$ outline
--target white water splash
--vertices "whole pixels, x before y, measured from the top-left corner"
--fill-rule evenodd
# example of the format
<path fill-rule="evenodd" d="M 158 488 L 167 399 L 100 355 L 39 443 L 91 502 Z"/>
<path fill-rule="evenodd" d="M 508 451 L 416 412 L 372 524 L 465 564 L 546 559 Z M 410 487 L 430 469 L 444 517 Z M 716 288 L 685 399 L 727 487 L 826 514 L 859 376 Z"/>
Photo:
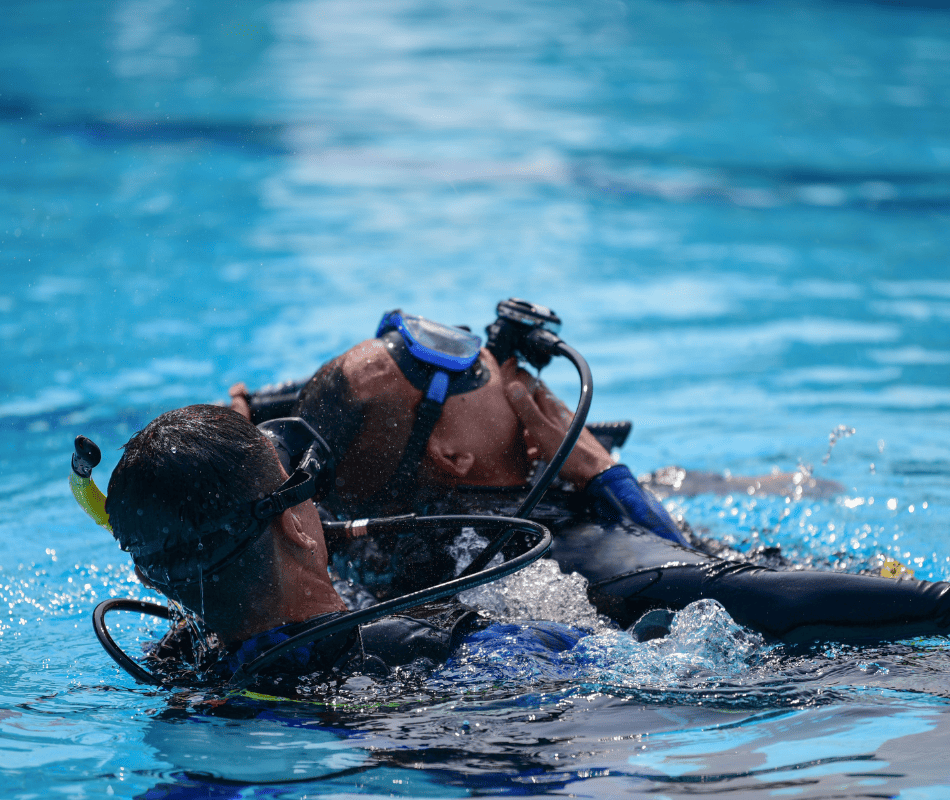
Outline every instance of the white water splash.
<path fill-rule="evenodd" d="M 760 678 L 761 667 L 758 658 L 768 650 L 762 637 L 736 624 L 721 605 L 711 600 L 701 600 L 676 613 L 667 636 L 640 643 L 628 633 L 614 628 L 605 628 L 583 637 L 569 650 L 554 652 L 540 644 L 537 636 L 529 635 L 534 623 L 524 622 L 498 634 L 467 642 L 440 672 L 440 678 L 453 684 L 490 685 L 499 683 L 533 685 L 552 680 L 575 686 L 583 691 L 607 692 L 622 691 L 677 692 L 713 689 L 725 682 L 735 687 Z"/>
<path fill-rule="evenodd" d="M 679 682 L 704 682 L 724 677 L 735 678 L 749 672 L 751 659 L 763 650 L 765 643 L 760 635 L 738 625 L 718 602 L 709 599 L 697 601 L 674 615 L 668 636 L 639 643 L 628 634 L 618 631 L 609 631 L 582 639 L 571 652 L 571 657 L 583 670 L 585 679 L 623 687 L 664 686 Z"/>
<path fill-rule="evenodd" d="M 837 425 L 829 434 L 829 444 L 828 449 L 821 463 L 826 465 L 829 461 L 833 450 L 839 440 L 850 437 L 856 433 L 856 428 L 841 425 Z"/>
<path fill-rule="evenodd" d="M 529 619 L 553 621 L 592 631 L 607 630 L 612 626 L 607 619 L 599 616 L 587 598 L 587 581 L 577 573 L 566 575 L 560 570 L 556 562 L 550 559 L 541 559 L 514 574 L 460 594 L 461 601 L 484 612 L 495 620 L 504 622 Z M 456 560 L 456 574 L 460 573 L 485 546 L 488 542 L 471 528 L 464 528 L 448 550 Z M 500 554 L 490 564 L 502 562 Z"/>

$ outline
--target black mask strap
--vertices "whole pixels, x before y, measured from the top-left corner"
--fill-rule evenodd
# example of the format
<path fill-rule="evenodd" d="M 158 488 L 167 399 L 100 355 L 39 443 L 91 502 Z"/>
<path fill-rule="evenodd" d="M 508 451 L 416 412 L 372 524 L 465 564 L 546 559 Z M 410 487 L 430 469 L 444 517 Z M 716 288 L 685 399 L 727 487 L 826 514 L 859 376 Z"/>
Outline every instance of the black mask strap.
<path fill-rule="evenodd" d="M 300 418 L 283 418 L 263 423 L 258 427 L 274 444 L 286 472 L 293 470 L 288 479 L 277 489 L 253 505 L 252 513 L 255 518 L 264 521 L 272 519 L 287 510 L 309 499 L 326 496 L 333 485 L 335 459 L 331 449 L 325 441 L 310 425 Z M 307 449 L 300 455 L 300 449 L 308 442 Z"/>
<path fill-rule="evenodd" d="M 414 493 L 418 479 L 418 470 L 429 439 L 442 413 L 447 395 L 450 379 L 446 372 L 438 370 L 432 376 L 425 394 L 418 407 L 414 424 L 400 463 L 390 482 L 392 491 L 402 494 Z"/>
<path fill-rule="evenodd" d="M 273 443 L 285 471 L 291 475 L 281 486 L 261 499 L 249 501 L 195 529 L 191 541 L 179 543 L 176 563 L 170 562 L 164 541 L 141 544 L 123 545 L 155 585 L 172 592 L 175 585 L 193 583 L 219 572 L 240 557 L 267 528 L 270 522 L 285 511 L 311 499 L 317 500 L 327 495 L 334 483 L 335 461 L 331 448 L 309 424 L 299 418 L 281 418 L 263 423 L 257 428 Z"/>
<path fill-rule="evenodd" d="M 407 380 L 424 395 L 418 406 L 412 430 L 398 467 L 384 489 L 375 496 L 385 507 L 396 496 L 410 497 L 414 495 L 418 484 L 418 471 L 429 439 L 443 411 L 445 401 L 448 396 L 470 392 L 487 384 L 491 376 L 490 370 L 477 360 L 467 369 L 461 372 L 451 372 L 426 363 L 410 353 L 402 335 L 397 331 L 390 331 L 379 337 Z"/>

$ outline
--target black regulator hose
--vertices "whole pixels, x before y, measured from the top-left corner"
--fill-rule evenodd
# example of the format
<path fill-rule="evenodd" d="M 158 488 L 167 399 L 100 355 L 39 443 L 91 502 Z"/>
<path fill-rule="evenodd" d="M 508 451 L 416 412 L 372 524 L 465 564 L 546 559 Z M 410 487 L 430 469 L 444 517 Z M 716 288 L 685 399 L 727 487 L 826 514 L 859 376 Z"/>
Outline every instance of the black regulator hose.
<path fill-rule="evenodd" d="M 568 358 L 575 365 L 581 380 L 581 391 L 574 418 L 554 456 L 517 511 L 514 516 L 520 518 L 528 518 L 545 492 L 556 477 L 567 458 L 573 449 L 585 425 L 593 396 L 593 383 L 592 374 L 586 359 L 576 350 L 559 339 L 554 353 Z"/>
<path fill-rule="evenodd" d="M 565 461 L 573 449 L 585 425 L 592 399 L 593 389 L 592 373 L 586 360 L 579 352 L 549 332 L 539 328 L 531 336 L 545 336 L 555 340 L 549 343 L 553 353 L 567 357 L 575 365 L 581 380 L 581 391 L 573 420 L 553 457 L 516 512 L 514 517 L 527 519 L 558 474 Z M 514 528 L 502 532 L 486 546 L 461 574 L 461 578 L 476 573 L 484 569 L 509 541 L 514 532 Z"/>
<path fill-rule="evenodd" d="M 154 603 L 128 598 L 114 598 L 98 603 L 93 614 L 93 627 L 98 640 L 109 656 L 124 670 L 139 682 L 158 686 L 164 682 L 157 676 L 142 667 L 124 652 L 112 638 L 105 623 L 105 617 L 108 612 L 115 610 L 137 612 L 168 620 L 171 616 L 168 607 Z"/>

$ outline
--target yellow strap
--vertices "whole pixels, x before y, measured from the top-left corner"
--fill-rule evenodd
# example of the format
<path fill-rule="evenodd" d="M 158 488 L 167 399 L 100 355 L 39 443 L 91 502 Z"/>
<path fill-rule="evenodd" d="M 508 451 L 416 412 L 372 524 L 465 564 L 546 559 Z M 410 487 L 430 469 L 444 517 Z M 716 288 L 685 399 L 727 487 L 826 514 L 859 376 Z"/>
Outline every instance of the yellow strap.
<path fill-rule="evenodd" d="M 82 478 L 72 471 L 69 476 L 70 487 L 77 502 L 96 523 L 104 527 L 112 533 L 112 529 L 105 508 L 106 497 L 99 489 L 91 477 Z"/>

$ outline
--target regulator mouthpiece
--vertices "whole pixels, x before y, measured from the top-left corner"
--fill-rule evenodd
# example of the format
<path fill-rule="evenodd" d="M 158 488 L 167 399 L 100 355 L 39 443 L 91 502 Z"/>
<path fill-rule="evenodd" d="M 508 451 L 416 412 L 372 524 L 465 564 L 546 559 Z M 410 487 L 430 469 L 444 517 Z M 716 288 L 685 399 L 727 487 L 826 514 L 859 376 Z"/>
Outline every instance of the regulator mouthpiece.
<path fill-rule="evenodd" d="M 511 299 L 499 302 L 496 309 L 497 319 L 486 330 L 488 337 L 486 347 L 495 357 L 500 365 L 513 356 L 523 359 L 539 370 L 549 363 L 560 341 L 557 335 L 562 321 L 551 309 L 517 298 Z"/>
<path fill-rule="evenodd" d="M 101 462 L 101 452 L 99 447 L 87 437 L 80 435 L 75 439 L 75 451 L 72 456 L 72 469 L 69 479 L 70 486 L 77 502 L 96 523 L 112 532 L 105 506 L 106 497 L 99 489 L 91 477 L 92 470 Z"/>

